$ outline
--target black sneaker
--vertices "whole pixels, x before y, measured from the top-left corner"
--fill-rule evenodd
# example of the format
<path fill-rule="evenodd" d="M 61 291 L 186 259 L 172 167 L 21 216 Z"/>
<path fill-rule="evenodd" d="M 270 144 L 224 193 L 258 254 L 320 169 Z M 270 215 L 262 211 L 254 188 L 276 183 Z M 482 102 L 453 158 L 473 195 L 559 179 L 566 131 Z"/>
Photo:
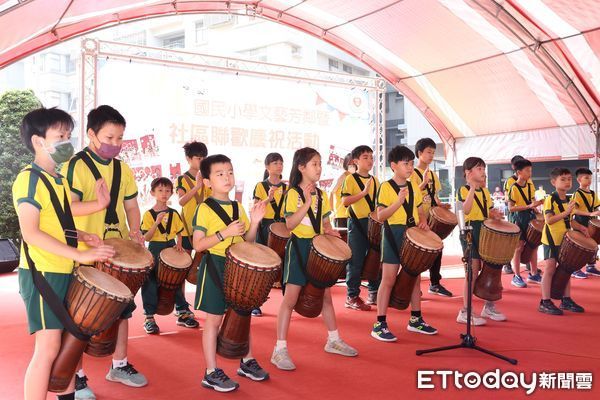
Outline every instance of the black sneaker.
<path fill-rule="evenodd" d="M 256 308 L 251 311 L 251 315 L 255 317 L 260 317 L 262 316 L 262 312 L 260 308 Z"/>
<path fill-rule="evenodd" d="M 514 274 L 514 272 L 510 264 L 507 264 L 503 266 L 503 273 L 506 274 Z"/>
<path fill-rule="evenodd" d="M 243 376 L 249 378 L 254 381 L 261 381 L 269 379 L 269 374 L 263 369 L 260 366 L 255 359 L 251 359 L 244 363 L 243 360 L 240 360 L 240 366 L 236 373 L 240 376 Z"/>
<path fill-rule="evenodd" d="M 198 322 L 194 317 L 192 313 L 181 313 L 177 320 L 176 325 L 181 326 L 183 326 L 187 328 L 196 328 L 200 327 Z"/>
<path fill-rule="evenodd" d="M 584 312 L 584 308 L 576 303 L 569 297 L 563 297 L 559 307 L 562 310 L 566 310 L 577 313 L 582 313 Z"/>
<path fill-rule="evenodd" d="M 437 330 L 425 322 L 422 317 L 411 317 L 407 326 L 407 330 L 413 332 L 429 335 L 437 334 Z"/>
<path fill-rule="evenodd" d="M 239 386 L 239 384 L 231 379 L 226 375 L 222 369 L 217 368 L 210 374 L 205 374 L 205 375 L 201 383 L 203 387 L 209 388 L 219 392 L 228 392 L 236 390 Z"/>
<path fill-rule="evenodd" d="M 563 311 L 556 307 L 552 301 L 550 300 L 547 301 L 541 300 L 538 309 L 540 312 L 552 315 L 562 315 Z"/>
<path fill-rule="evenodd" d="M 152 316 L 151 318 L 146 318 L 144 324 L 144 329 L 147 334 L 158 334 L 160 330 L 159 327 Z"/>
<path fill-rule="evenodd" d="M 433 294 L 435 294 L 446 297 L 452 297 L 452 293 L 440 284 L 433 284 L 435 285 L 430 285 L 429 288 L 428 293 Z"/>

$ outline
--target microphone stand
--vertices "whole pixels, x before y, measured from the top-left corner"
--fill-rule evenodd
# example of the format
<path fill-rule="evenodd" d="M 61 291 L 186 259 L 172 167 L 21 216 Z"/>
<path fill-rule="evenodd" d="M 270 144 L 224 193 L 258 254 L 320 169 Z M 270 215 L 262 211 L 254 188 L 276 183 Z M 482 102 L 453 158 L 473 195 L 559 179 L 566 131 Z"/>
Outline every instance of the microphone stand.
<path fill-rule="evenodd" d="M 467 291 L 467 324 L 466 333 L 460 335 L 462 340 L 459 344 L 423 350 L 416 350 L 416 355 L 420 355 L 454 349 L 465 348 L 474 349 L 503 360 L 515 365 L 517 364 L 517 360 L 499 354 L 483 348 L 476 344 L 477 339 L 471 335 L 472 313 L 472 283 L 473 279 L 472 272 L 472 258 L 471 254 L 472 242 L 472 228 L 470 225 L 461 226 L 461 238 L 465 240 L 466 246 L 462 260 L 465 265 L 467 273 L 467 284 L 469 289 Z"/>

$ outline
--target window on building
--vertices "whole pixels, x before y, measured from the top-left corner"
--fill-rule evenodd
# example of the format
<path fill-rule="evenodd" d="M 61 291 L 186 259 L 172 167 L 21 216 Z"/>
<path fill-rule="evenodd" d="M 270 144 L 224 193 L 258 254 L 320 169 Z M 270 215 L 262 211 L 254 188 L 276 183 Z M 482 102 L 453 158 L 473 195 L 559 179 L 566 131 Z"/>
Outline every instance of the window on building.
<path fill-rule="evenodd" d="M 353 71 L 352 67 L 346 64 L 343 64 L 343 71 L 349 74 L 352 74 L 352 70 Z"/>
<path fill-rule="evenodd" d="M 329 58 L 328 62 L 329 70 L 330 71 L 339 71 L 339 63 L 337 60 Z"/>
<path fill-rule="evenodd" d="M 262 62 L 266 62 L 268 57 L 267 47 L 265 46 L 266 47 L 261 47 L 243 51 L 237 52 L 240 54 L 245 58 L 249 60 Z"/>
<path fill-rule="evenodd" d="M 184 33 L 179 35 L 166 38 L 163 39 L 162 47 L 170 49 L 183 48 L 185 47 L 185 37 Z"/>
<path fill-rule="evenodd" d="M 206 42 L 206 36 L 207 30 L 205 26 L 205 22 L 202 18 L 202 20 L 197 21 L 195 25 L 195 43 L 198 43 L 197 44 Z"/>
<path fill-rule="evenodd" d="M 133 45 L 145 46 L 147 42 L 146 41 L 146 33 L 145 31 L 143 32 L 138 32 L 125 35 L 117 36 L 114 37 L 114 40 L 118 42 L 125 43 Z"/>

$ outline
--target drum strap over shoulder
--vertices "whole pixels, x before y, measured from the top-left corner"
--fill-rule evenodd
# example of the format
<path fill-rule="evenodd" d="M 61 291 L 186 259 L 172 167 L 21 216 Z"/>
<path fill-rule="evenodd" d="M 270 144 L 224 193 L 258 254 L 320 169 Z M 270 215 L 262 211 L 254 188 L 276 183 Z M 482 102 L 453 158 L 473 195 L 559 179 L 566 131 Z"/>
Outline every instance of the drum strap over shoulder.
<path fill-rule="evenodd" d="M 526 205 L 530 205 L 532 202 L 531 197 L 532 199 L 531 187 L 529 183 L 526 183 L 528 190 L 528 196 L 526 196 L 524 192 L 522 187 L 515 182 L 511 187 L 512 190 L 512 186 L 515 186 L 524 200 L 526 204 Z"/>
<path fill-rule="evenodd" d="M 228 226 L 234 221 L 239 219 L 239 207 L 237 201 L 232 201 L 231 206 L 232 204 L 232 217 L 230 217 L 220 204 L 218 204 L 216 200 L 210 197 L 205 200 L 205 204 L 215 212 L 226 226 Z"/>
<path fill-rule="evenodd" d="M 270 203 L 274 211 L 274 220 L 278 222 L 282 221 L 281 212 L 283 207 L 285 194 L 286 190 L 286 186 L 285 183 L 282 183 L 282 193 L 279 204 L 275 201 L 274 197 L 270 202 Z M 267 196 L 271 186 L 267 179 L 261 182 Z"/>
<path fill-rule="evenodd" d="M 414 191 L 411 183 L 408 181 L 407 187 L 409 192 L 408 196 L 402 205 L 404 208 L 406 215 L 406 227 L 412 227 L 416 226 L 414 215 Z M 397 195 L 400 190 L 400 186 L 391 178 L 388 182 L 394 190 Z"/>
<path fill-rule="evenodd" d="M 206 252 L 205 256 L 206 258 L 206 263 L 208 272 L 211 279 L 215 285 L 220 291 L 222 294 L 223 292 L 223 283 L 217 272 L 216 267 L 214 263 L 214 261 L 210 252 Z"/>
<path fill-rule="evenodd" d="M 42 274 L 36 268 L 35 264 L 30 255 L 28 244 L 23 240 L 22 242 L 27 263 L 31 273 L 33 283 L 45 301 L 67 331 L 79 340 L 88 341 L 91 337 L 81 332 L 68 313 L 63 303 Z M 66 189 L 64 192 L 64 210 L 61 206 L 56 193 L 45 175 L 36 170 L 30 168 L 25 170 L 39 177 L 46 187 L 50 195 L 51 201 L 57 215 L 62 228 L 65 233 L 65 238 L 68 246 L 77 248 L 77 232 L 74 225 L 73 218 L 66 193 Z"/>
<path fill-rule="evenodd" d="M 166 212 L 168 213 L 168 219 L 166 229 L 161 222 L 158 226 L 158 228 L 159 232 L 164 235 L 167 235 L 171 233 L 171 230 L 173 218 L 173 214 L 174 210 L 169 208 Z M 149 211 L 153 219 L 153 221 L 156 221 L 159 213 L 152 209 L 149 210 Z"/>
<path fill-rule="evenodd" d="M 350 215 L 351 219 L 353 219 L 356 226 L 358 230 L 362 235 L 362 236 L 368 240 L 368 236 L 367 232 L 364 231 L 363 227 L 355 213 L 351 207 L 348 207 L 348 211 Z"/>
<path fill-rule="evenodd" d="M 558 195 L 558 193 L 554 192 L 553 192 L 551 196 L 553 202 L 556 203 L 560 213 L 566 212 L 564 207 L 563 204 Z M 566 216 L 568 217 L 563 220 L 568 231 L 569 230 L 571 229 L 570 219 L 570 216 Z M 570 200 L 570 196 L 566 196 L 568 203 Z"/>
<path fill-rule="evenodd" d="M 375 199 L 374 199 L 377 194 L 377 185 L 375 179 L 372 177 L 369 178 L 374 180 L 373 181 L 373 189 L 374 196 L 375 197 L 371 198 L 370 194 L 367 193 L 367 194 L 364 198 L 368 205 L 371 212 L 375 210 Z M 365 186 L 360 178 L 360 175 L 357 173 L 352 174 L 358 186 L 361 191 L 364 190 Z M 351 209 L 351 206 L 347 208 Z"/>
<path fill-rule="evenodd" d="M 585 205 L 588 212 L 593 212 L 594 210 L 593 206 L 589 202 L 585 193 L 580 189 L 578 189 L 577 192 L 579 194 L 583 201 Z M 596 201 L 595 200 L 595 195 L 593 191 L 591 191 L 592 198 L 592 202 Z"/>
<path fill-rule="evenodd" d="M 394 252 L 394 254 L 400 255 L 399 250 L 396 242 L 395 241 L 391 227 L 387 219 L 384 223 L 384 228 L 386 240 L 388 240 L 388 243 Z"/>
<path fill-rule="evenodd" d="M 484 190 L 482 189 L 481 189 L 483 205 L 482 203 L 479 199 L 476 191 L 474 195 L 474 200 L 475 202 L 482 212 L 483 217 L 487 219 L 488 218 L 488 214 L 487 201 Z M 469 185 L 465 185 L 466 186 L 467 190 L 471 190 Z"/>
<path fill-rule="evenodd" d="M 118 228 L 119 220 L 116 210 L 119 191 L 122 177 L 121 170 L 121 161 L 113 158 L 113 174 L 110 192 L 110 202 L 106 210 L 105 219 L 105 230 L 104 235 L 105 237 L 107 232 L 118 232 L 122 239 L 122 234 Z M 85 151 L 81 151 L 78 155 L 80 159 L 84 162 L 94 177 L 96 181 L 102 178 L 101 174 L 91 158 Z"/>
<path fill-rule="evenodd" d="M 195 201 L 196 201 L 198 205 L 202 203 L 204 195 L 204 191 L 205 190 L 201 189 L 201 195 L 199 195 L 197 191 L 194 195 Z M 191 179 L 187 174 L 187 173 L 188 172 L 184 173 L 183 177 L 190 188 L 190 191 L 194 186 L 194 185 Z"/>
<path fill-rule="evenodd" d="M 431 178 L 430 176 L 431 186 L 428 184 L 426 187 L 427 192 L 431 199 L 431 203 L 433 207 L 438 205 L 435 199 L 436 188 L 435 187 L 435 181 L 433 173 L 434 172 L 430 170 Z M 417 175 L 418 175 L 422 182 L 424 181 L 424 177 L 422 173 L 416 168 L 414 170 Z"/>
<path fill-rule="evenodd" d="M 308 215 L 312 225 L 314 231 L 317 235 L 321 233 L 322 206 L 322 197 L 320 189 L 317 188 L 317 212 L 315 216 L 312 208 L 312 204 L 308 211 Z M 307 201 L 304 196 L 303 191 L 299 187 L 295 187 L 296 191 L 298 192 L 299 196 L 303 202 Z"/>

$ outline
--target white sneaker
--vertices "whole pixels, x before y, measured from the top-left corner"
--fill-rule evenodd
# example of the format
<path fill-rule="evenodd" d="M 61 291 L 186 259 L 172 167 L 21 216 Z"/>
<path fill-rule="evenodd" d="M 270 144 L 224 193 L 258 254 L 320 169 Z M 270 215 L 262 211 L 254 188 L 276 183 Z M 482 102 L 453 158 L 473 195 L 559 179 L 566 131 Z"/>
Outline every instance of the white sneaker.
<path fill-rule="evenodd" d="M 288 353 L 287 348 L 282 348 L 278 351 L 275 346 L 271 359 L 271 362 L 278 368 L 282 370 L 295 370 L 296 368 L 295 364 L 292 361 Z"/>
<path fill-rule="evenodd" d="M 338 339 L 333 341 L 328 340 L 324 348 L 325 351 L 329 353 L 343 355 L 341 356 L 353 357 L 358 355 L 358 351 L 346 343 L 342 339 Z"/>
<path fill-rule="evenodd" d="M 466 310 L 462 309 L 461 309 L 458 314 L 457 319 L 456 319 L 458 323 L 466 324 L 467 322 L 467 314 Z M 486 320 L 483 318 L 473 315 L 472 316 L 471 321 L 473 326 L 481 326 L 486 324 Z"/>
<path fill-rule="evenodd" d="M 507 317 L 496 309 L 494 304 L 486 304 L 483 308 L 481 313 L 481 317 L 491 319 L 495 321 L 505 321 Z"/>

